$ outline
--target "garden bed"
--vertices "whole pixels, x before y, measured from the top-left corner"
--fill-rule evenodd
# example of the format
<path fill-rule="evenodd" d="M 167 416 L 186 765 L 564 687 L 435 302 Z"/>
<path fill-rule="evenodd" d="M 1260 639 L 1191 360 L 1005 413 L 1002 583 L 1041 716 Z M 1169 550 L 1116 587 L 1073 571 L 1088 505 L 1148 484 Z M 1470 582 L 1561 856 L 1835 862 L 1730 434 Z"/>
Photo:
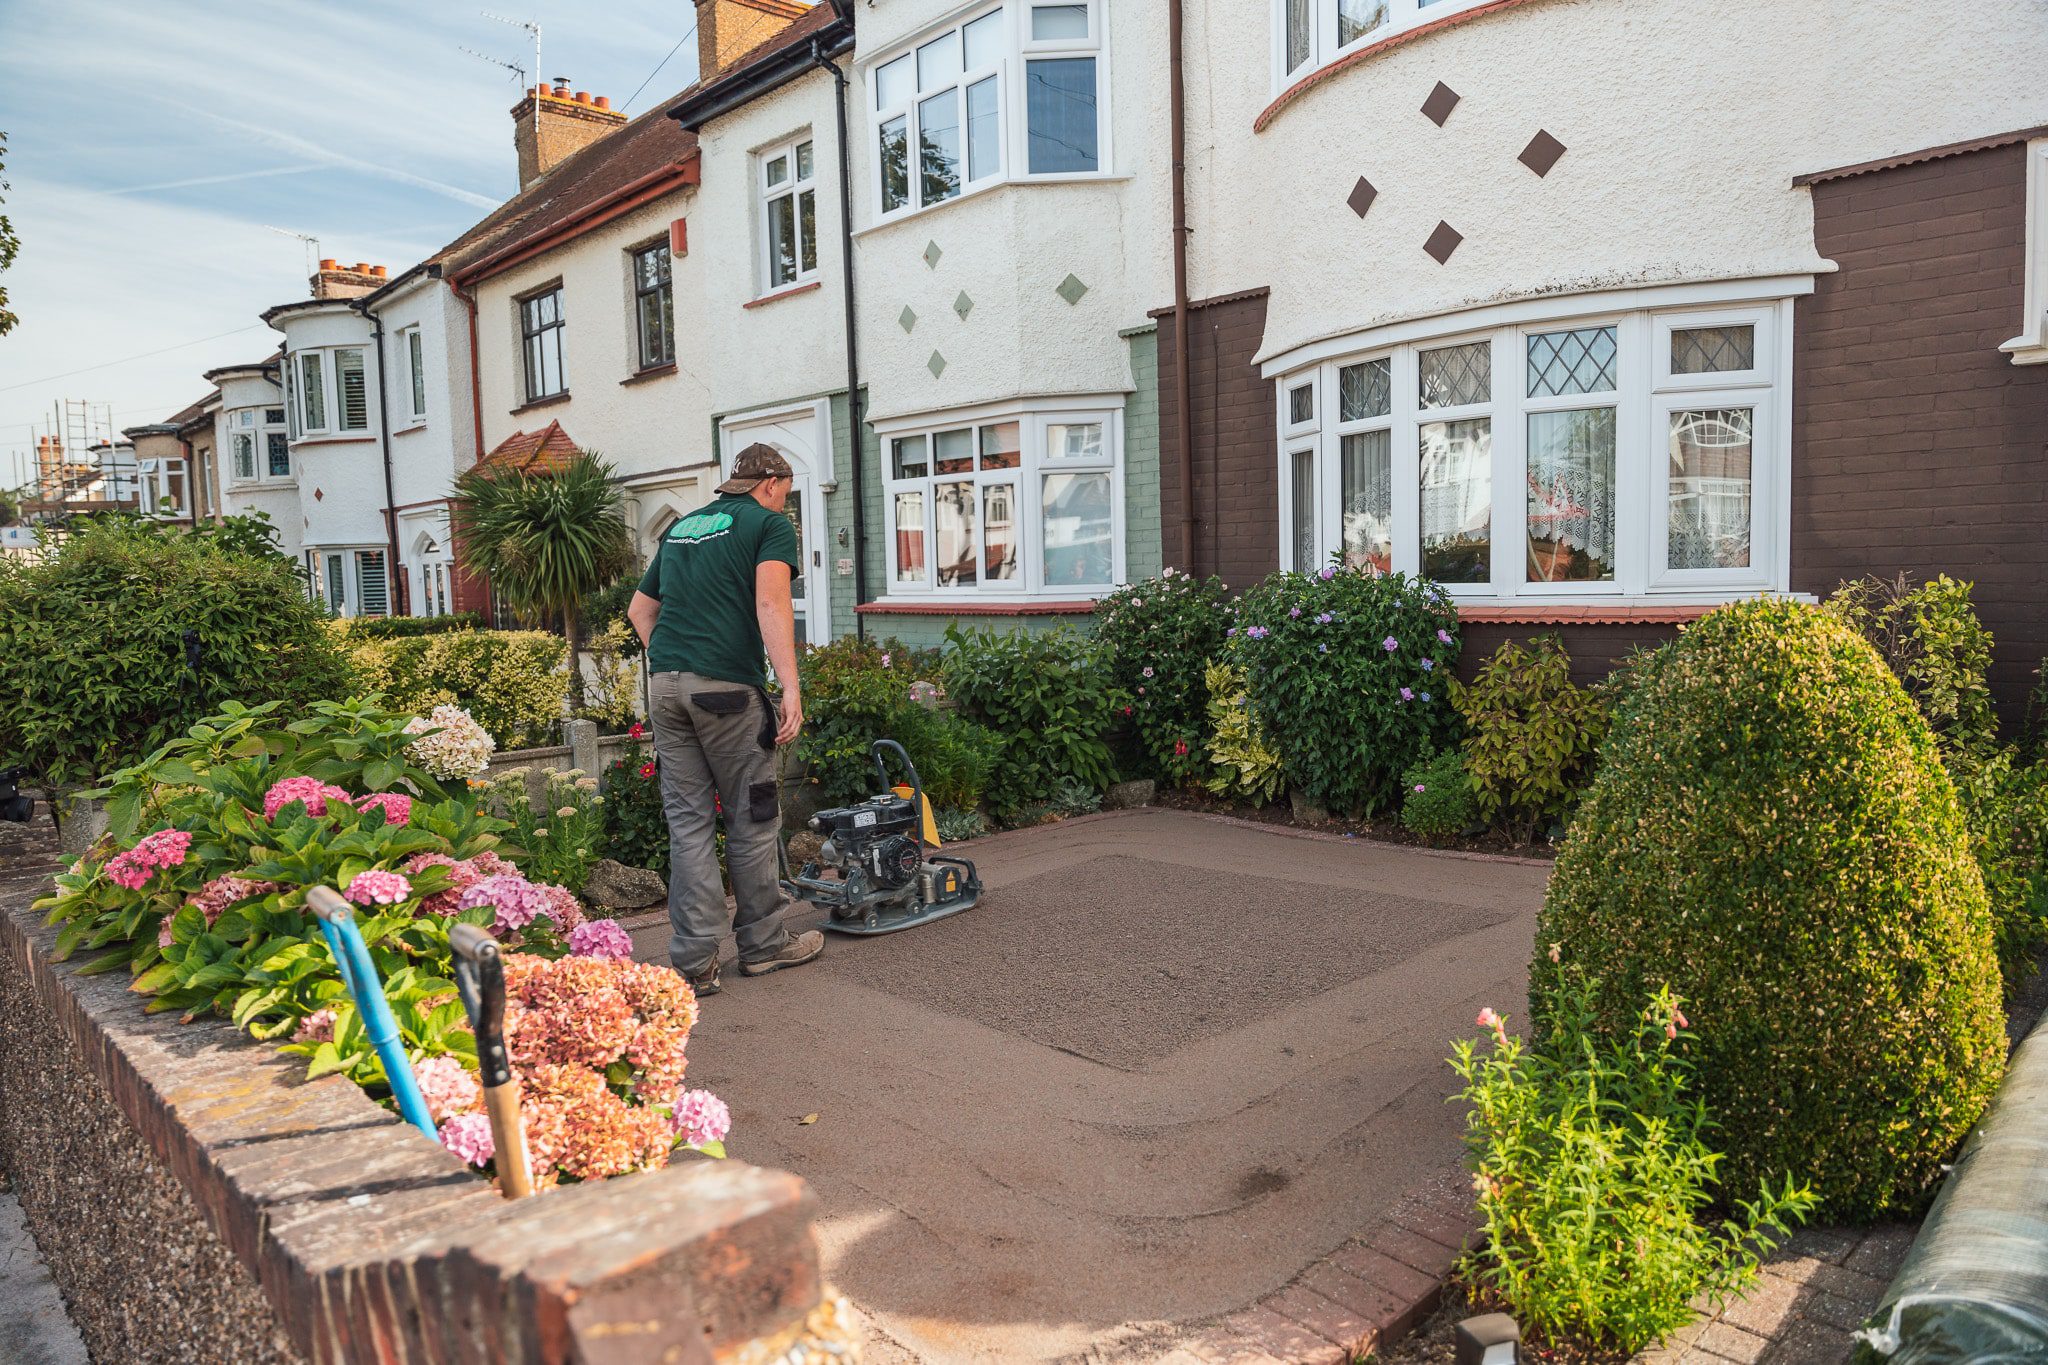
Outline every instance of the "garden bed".
<path fill-rule="evenodd" d="M 1544 839 L 1518 843 L 1506 830 L 1492 829 L 1481 835 L 1464 838 L 1432 839 L 1416 835 L 1394 819 L 1354 820 L 1336 817 L 1321 822 L 1298 819 L 1290 805 L 1284 801 L 1260 806 L 1216 796 L 1194 789 L 1162 789 L 1155 794 L 1154 804 L 1166 808 L 1217 814 L 1257 823 L 1349 837 L 1366 838 L 1401 846 L 1516 857 L 1548 861 L 1556 857 L 1556 846 Z"/>

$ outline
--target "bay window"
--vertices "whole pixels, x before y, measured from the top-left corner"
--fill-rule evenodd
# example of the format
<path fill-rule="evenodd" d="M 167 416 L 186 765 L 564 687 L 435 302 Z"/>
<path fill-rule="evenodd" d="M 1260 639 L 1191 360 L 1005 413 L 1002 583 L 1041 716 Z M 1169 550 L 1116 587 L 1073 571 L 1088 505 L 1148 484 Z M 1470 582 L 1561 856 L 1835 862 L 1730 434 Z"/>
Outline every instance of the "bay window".
<path fill-rule="evenodd" d="M 289 479 L 293 475 L 287 431 L 287 413 L 285 408 L 264 407 L 233 409 L 224 414 L 228 429 L 229 476 L 234 483 Z"/>
<path fill-rule="evenodd" d="M 813 143 L 807 138 L 764 155 L 761 159 L 761 188 L 765 234 L 765 284 L 769 290 L 785 287 L 816 277 L 817 255 Z"/>
<path fill-rule="evenodd" d="M 366 349 L 358 345 L 295 350 L 285 371 L 288 404 L 292 413 L 293 439 L 365 433 L 369 427 Z"/>
<path fill-rule="evenodd" d="M 969 411 L 953 417 L 889 424 L 882 434 L 890 563 L 886 567 L 890 596 L 930 595 L 954 599 L 1022 600 L 1032 596 L 1091 597 L 1110 590 L 1121 575 L 1120 414 L 1111 409 L 1043 404 Z"/>
<path fill-rule="evenodd" d="M 1273 83 L 1275 94 L 1318 68 L 1383 39 L 1451 14 L 1486 4 L 1492 0 L 1269 0 L 1272 8 Z"/>
<path fill-rule="evenodd" d="M 1420 324 L 1385 330 L 1399 339 L 1345 354 L 1341 340 L 1320 347 L 1327 358 L 1276 377 L 1282 567 L 1306 571 L 1334 561 L 1356 568 L 1421 574 L 1463 597 L 1553 599 L 1665 592 L 1716 593 L 1786 587 L 1786 375 L 1781 370 L 1792 317 L 1783 300 L 1718 309 L 1650 310 L 1527 321 L 1433 339 Z"/>
<path fill-rule="evenodd" d="M 389 616 L 390 608 L 386 549 L 378 548 L 307 549 L 306 554 L 309 591 L 314 599 L 323 603 L 336 614 L 344 617 Z"/>
<path fill-rule="evenodd" d="M 1101 48 L 1099 0 L 1082 3 L 1035 3 L 1013 0 L 924 36 L 870 69 L 878 211 L 885 216 L 939 204 L 974 188 L 1022 177 L 1095 174 L 1102 169 Z"/>

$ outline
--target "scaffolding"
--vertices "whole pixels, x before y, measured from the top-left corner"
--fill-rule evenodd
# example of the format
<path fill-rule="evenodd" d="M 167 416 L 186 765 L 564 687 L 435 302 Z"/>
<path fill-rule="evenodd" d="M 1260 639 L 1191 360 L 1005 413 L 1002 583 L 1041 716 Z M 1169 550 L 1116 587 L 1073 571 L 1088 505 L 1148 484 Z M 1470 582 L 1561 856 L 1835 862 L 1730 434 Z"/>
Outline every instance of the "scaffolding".
<path fill-rule="evenodd" d="M 35 498 L 26 509 L 50 517 L 72 512 L 136 506 L 139 495 L 139 476 L 132 444 L 122 438 L 114 426 L 111 404 L 61 398 L 53 403 L 51 419 L 35 426 Z"/>

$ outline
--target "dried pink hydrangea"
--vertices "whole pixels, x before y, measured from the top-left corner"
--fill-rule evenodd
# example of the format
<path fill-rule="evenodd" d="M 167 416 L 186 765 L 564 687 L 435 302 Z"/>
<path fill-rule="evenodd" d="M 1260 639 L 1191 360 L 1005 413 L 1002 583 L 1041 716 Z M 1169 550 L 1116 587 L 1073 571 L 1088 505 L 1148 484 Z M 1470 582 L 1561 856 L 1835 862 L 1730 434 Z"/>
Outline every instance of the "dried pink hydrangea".
<path fill-rule="evenodd" d="M 336 1019 L 333 1009 L 323 1008 L 306 1016 L 299 1022 L 292 1035 L 292 1042 L 307 1043 L 329 1042 L 333 1040 Z"/>
<path fill-rule="evenodd" d="M 351 799 L 349 793 L 342 788 L 325 783 L 316 778 L 302 776 L 283 779 L 272 785 L 265 795 L 263 805 L 265 820 L 274 822 L 282 809 L 293 802 L 303 802 L 307 815 L 324 816 L 327 812 L 327 803 L 333 799 L 347 804 Z"/>
<path fill-rule="evenodd" d="M 731 1116 L 727 1105 L 709 1090 L 685 1090 L 676 1098 L 672 1113 L 672 1125 L 685 1144 L 694 1146 L 723 1141 L 731 1126 Z"/>
<path fill-rule="evenodd" d="M 400 873 L 371 868 L 356 875 L 343 892 L 347 900 L 362 906 L 399 904 L 411 896 L 411 883 Z"/>
<path fill-rule="evenodd" d="M 383 809 L 386 824 L 393 826 L 408 824 L 413 803 L 411 798 L 400 793 L 380 792 L 361 797 L 356 803 L 358 810 L 365 812 L 375 809 Z"/>
<path fill-rule="evenodd" d="M 573 927 L 569 934 L 569 945 L 572 953 L 581 956 L 612 959 L 628 959 L 632 956 L 633 946 L 630 936 L 612 919 L 588 921 Z"/>
<path fill-rule="evenodd" d="M 441 1124 L 438 1131 L 439 1140 L 445 1148 L 469 1165 L 480 1168 L 492 1160 L 494 1153 L 494 1143 L 489 1118 L 482 1113 L 466 1113 L 454 1117 Z"/>
<path fill-rule="evenodd" d="M 548 909 L 548 898 L 544 892 L 515 871 L 505 871 L 486 876 L 462 892 L 456 904 L 460 911 L 489 905 L 495 909 L 493 931 L 501 935 L 524 928 Z"/>
<path fill-rule="evenodd" d="M 570 933 L 587 923 L 587 917 L 580 901 L 566 887 L 553 884 L 540 884 L 538 888 L 544 896 L 545 902 L 543 912 L 553 919 L 559 933 Z"/>
<path fill-rule="evenodd" d="M 413 1072 L 430 1115 L 437 1123 L 478 1109 L 483 1101 L 480 1080 L 453 1055 L 444 1054 L 427 1058 L 413 1064 Z"/>
<path fill-rule="evenodd" d="M 115 884 L 130 890 L 140 890 L 157 870 L 179 866 L 185 860 L 192 836 L 187 832 L 175 830 L 159 830 L 145 837 L 133 848 L 110 859 L 106 865 L 107 875 Z"/>
<path fill-rule="evenodd" d="M 209 926 L 213 925 L 227 908 L 242 901 L 266 895 L 282 889 L 280 883 L 251 879 L 234 875 L 224 875 L 211 880 L 186 902 L 188 906 L 201 912 Z"/>

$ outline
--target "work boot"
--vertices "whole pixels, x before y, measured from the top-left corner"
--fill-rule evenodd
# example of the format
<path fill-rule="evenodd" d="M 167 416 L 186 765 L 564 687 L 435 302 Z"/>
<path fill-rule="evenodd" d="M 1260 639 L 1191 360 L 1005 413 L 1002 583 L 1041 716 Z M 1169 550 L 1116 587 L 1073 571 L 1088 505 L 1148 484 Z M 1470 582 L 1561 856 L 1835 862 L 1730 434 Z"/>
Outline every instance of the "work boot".
<path fill-rule="evenodd" d="M 772 956 L 752 961 L 742 961 L 740 968 L 742 974 L 750 977 L 811 962 L 821 954 L 825 942 L 822 931 L 812 930 L 791 937 L 782 950 Z"/>
<path fill-rule="evenodd" d="M 695 996 L 700 999 L 707 996 L 717 994 L 722 990 L 718 965 L 715 961 L 706 971 L 694 977 L 685 977 Z"/>

